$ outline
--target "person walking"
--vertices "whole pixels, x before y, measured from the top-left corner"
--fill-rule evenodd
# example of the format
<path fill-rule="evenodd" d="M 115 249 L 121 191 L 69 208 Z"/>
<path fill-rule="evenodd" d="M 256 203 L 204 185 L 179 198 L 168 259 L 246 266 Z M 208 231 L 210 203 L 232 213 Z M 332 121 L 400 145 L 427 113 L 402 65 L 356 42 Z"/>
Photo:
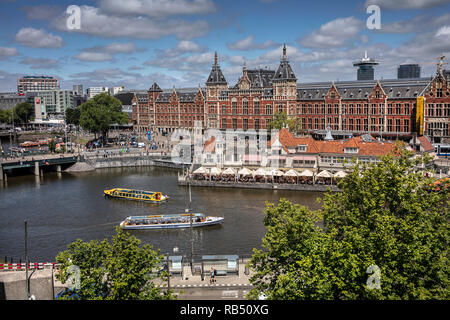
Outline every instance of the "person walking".
<path fill-rule="evenodd" d="M 210 284 L 213 283 L 215 283 L 216 282 L 215 277 L 215 270 L 211 265 L 210 276 L 211 276 L 210 280 Z"/>

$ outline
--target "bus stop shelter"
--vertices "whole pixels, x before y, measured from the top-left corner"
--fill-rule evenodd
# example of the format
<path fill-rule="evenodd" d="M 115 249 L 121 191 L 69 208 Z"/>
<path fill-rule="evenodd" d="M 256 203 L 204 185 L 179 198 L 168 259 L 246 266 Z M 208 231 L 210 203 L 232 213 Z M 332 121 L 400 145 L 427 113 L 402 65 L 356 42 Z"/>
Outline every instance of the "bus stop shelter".
<path fill-rule="evenodd" d="M 203 255 L 202 258 L 202 275 L 210 275 L 210 271 L 212 266 L 216 271 L 216 276 L 225 276 L 228 274 L 235 274 L 239 275 L 239 255 Z"/>

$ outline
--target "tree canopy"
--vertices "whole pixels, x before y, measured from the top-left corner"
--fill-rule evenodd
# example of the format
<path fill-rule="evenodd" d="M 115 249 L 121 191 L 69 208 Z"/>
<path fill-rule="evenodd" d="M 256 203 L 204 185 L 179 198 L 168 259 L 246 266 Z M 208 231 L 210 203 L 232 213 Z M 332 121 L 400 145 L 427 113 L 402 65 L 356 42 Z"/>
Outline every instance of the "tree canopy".
<path fill-rule="evenodd" d="M 78 126 L 80 125 L 80 121 L 81 109 L 77 107 L 78 108 L 67 108 L 65 112 L 66 123 L 69 124 L 76 125 L 74 126 Z"/>
<path fill-rule="evenodd" d="M 437 190 L 433 184 L 434 180 L 417 169 L 420 164 L 428 162 L 426 158 L 414 159 L 411 153 L 402 149 L 396 149 L 395 153 L 383 157 L 380 162 L 367 164 L 355 164 L 354 171 L 338 183 L 343 192 L 327 192 L 323 199 L 323 208 L 317 211 L 312 211 L 305 207 L 282 199 L 278 205 L 268 203 L 265 212 L 266 234 L 262 241 L 262 250 L 255 250 L 249 265 L 256 272 L 250 281 L 255 286 L 248 297 L 257 298 L 262 292 L 269 299 L 450 299 L 449 275 L 449 186 Z"/>
<path fill-rule="evenodd" d="M 123 124 L 127 123 L 128 117 L 126 113 L 122 112 L 122 105 L 120 101 L 106 93 L 100 93 L 80 106 L 80 115 L 79 122 L 82 128 L 89 131 L 102 134 L 105 139 L 110 127 L 113 123 Z"/>
<path fill-rule="evenodd" d="M 273 118 L 268 124 L 266 129 L 270 131 L 273 130 L 280 130 L 283 128 L 287 128 L 291 131 L 297 131 L 300 127 L 301 122 L 300 118 L 294 117 L 296 118 L 289 118 L 286 112 L 279 111 L 274 114 Z"/>
<path fill-rule="evenodd" d="M 17 104 L 13 109 L 14 115 L 14 123 L 27 123 L 30 121 L 34 120 L 35 116 L 35 114 L 34 105 L 31 104 L 27 102 Z"/>
<path fill-rule="evenodd" d="M 68 249 L 58 254 L 55 261 L 61 264 L 57 279 L 65 283 L 74 276 L 74 265 L 79 269 L 79 288 L 69 292 L 61 298 L 66 299 L 95 300 L 147 300 L 174 299 L 172 292 L 162 291 L 152 280 L 158 277 L 155 273 L 163 257 L 148 244 L 140 246 L 142 242 L 117 226 L 117 233 L 112 239 L 111 244 L 106 238 L 102 241 L 95 240 L 88 242 L 84 242 L 80 239 L 68 245 Z"/>

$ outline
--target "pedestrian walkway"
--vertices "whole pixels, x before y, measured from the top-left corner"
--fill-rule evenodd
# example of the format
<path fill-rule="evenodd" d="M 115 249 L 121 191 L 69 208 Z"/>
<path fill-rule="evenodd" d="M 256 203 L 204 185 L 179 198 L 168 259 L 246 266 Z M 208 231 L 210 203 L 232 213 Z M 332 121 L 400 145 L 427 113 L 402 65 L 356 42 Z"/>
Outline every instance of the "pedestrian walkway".
<path fill-rule="evenodd" d="M 197 274 L 192 274 L 190 265 L 183 265 L 183 277 L 179 274 L 172 274 L 170 278 L 170 285 L 171 289 L 194 288 L 227 288 L 232 287 L 239 288 L 252 287 L 249 280 L 253 274 L 251 270 L 248 270 L 248 274 L 246 274 L 246 265 L 249 259 L 243 259 L 243 261 L 239 263 L 239 273 L 233 273 L 222 276 L 216 274 L 214 283 L 210 283 L 210 274 L 205 274 L 202 281 L 202 276 Z M 167 282 L 157 284 L 161 288 L 167 288 L 168 284 Z"/>

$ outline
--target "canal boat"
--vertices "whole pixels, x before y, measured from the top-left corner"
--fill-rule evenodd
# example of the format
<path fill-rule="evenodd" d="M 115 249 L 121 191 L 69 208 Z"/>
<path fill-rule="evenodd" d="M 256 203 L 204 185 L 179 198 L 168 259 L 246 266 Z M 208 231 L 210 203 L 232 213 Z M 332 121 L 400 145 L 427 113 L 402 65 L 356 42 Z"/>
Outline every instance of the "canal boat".
<path fill-rule="evenodd" d="M 165 195 L 160 192 L 150 191 L 139 190 L 120 188 L 112 188 L 114 189 L 104 190 L 105 196 L 115 198 L 148 202 L 157 203 L 165 202 L 170 197 L 167 195 Z"/>
<path fill-rule="evenodd" d="M 219 224 L 223 222 L 224 218 L 222 217 L 206 216 L 201 213 L 193 213 L 191 214 L 188 213 L 184 214 L 153 215 L 147 216 L 130 216 L 120 223 L 120 227 L 124 229 L 142 230 L 149 229 L 172 229 L 185 228 L 206 226 Z M 190 223 L 192 218 L 192 224 Z"/>

